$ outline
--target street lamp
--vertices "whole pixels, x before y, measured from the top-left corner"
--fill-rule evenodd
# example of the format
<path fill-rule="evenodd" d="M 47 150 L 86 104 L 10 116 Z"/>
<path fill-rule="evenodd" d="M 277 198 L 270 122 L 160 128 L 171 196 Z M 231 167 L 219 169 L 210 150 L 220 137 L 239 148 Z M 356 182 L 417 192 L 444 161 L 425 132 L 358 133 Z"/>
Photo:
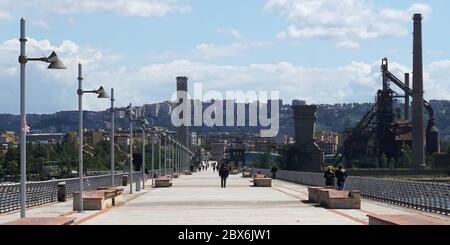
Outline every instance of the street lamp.
<path fill-rule="evenodd" d="M 109 96 L 106 92 L 102 86 L 97 90 L 83 90 L 82 85 L 83 78 L 82 73 L 82 66 L 81 62 L 78 66 L 78 90 L 77 90 L 79 106 L 79 212 L 83 212 L 83 147 L 84 149 L 83 140 L 83 119 L 82 98 L 83 94 L 89 93 L 98 94 L 97 98 L 109 98 Z"/>
<path fill-rule="evenodd" d="M 164 168 L 165 166 L 164 172 L 165 177 L 167 174 L 167 136 L 168 135 L 164 134 Z"/>
<path fill-rule="evenodd" d="M 112 186 L 114 186 L 114 172 L 115 166 L 114 168 L 115 162 L 115 148 L 114 150 L 115 144 L 115 112 L 118 111 L 122 111 L 126 113 L 126 114 L 130 114 L 130 113 L 134 115 L 134 113 L 132 110 L 131 106 L 118 108 L 114 107 L 114 100 L 115 102 L 114 95 L 114 89 L 111 89 L 111 109 L 110 107 L 111 113 L 111 168 L 112 182 Z"/>
<path fill-rule="evenodd" d="M 50 56 L 46 57 L 36 58 L 28 58 L 26 55 L 26 43 L 27 41 L 25 31 L 25 20 L 23 17 L 20 21 L 20 55 L 18 59 L 20 66 L 20 107 L 21 121 L 20 144 L 20 185 L 21 219 L 26 217 L 26 150 L 26 135 L 28 128 L 26 120 L 26 103 L 25 99 L 26 95 L 26 81 L 25 83 L 26 73 L 25 69 L 27 61 L 39 61 L 49 63 L 48 69 L 67 69 L 64 65 L 59 59 L 55 52 L 52 52 Z"/>
<path fill-rule="evenodd" d="M 133 183 L 133 141 L 133 118 L 135 115 L 135 113 L 132 107 L 132 106 L 131 102 L 128 107 L 129 109 L 127 110 L 129 118 L 130 126 L 129 125 L 130 139 L 129 157 L 130 173 L 130 194 L 133 193 L 132 187 Z"/>
<path fill-rule="evenodd" d="M 114 172 L 115 166 L 114 168 L 115 158 L 115 148 L 114 150 L 115 142 L 115 115 L 114 100 L 115 102 L 114 95 L 114 88 L 111 88 L 111 133 L 111 186 L 114 187 L 115 185 L 114 181 L 115 179 Z"/>
<path fill-rule="evenodd" d="M 154 165 L 154 146 L 156 139 L 156 133 L 153 132 L 153 129 L 152 132 L 152 136 L 151 140 L 152 146 L 151 144 L 152 154 L 152 159 L 151 163 L 152 169 L 152 187 L 154 184 L 154 178 L 155 174 Z"/>
<path fill-rule="evenodd" d="M 145 118 L 141 120 L 142 126 L 142 168 L 143 184 L 143 188 L 145 188 L 145 183 L 146 179 L 145 172 L 145 145 L 146 139 L 145 132 L 146 128 L 150 126 L 150 124 Z"/>

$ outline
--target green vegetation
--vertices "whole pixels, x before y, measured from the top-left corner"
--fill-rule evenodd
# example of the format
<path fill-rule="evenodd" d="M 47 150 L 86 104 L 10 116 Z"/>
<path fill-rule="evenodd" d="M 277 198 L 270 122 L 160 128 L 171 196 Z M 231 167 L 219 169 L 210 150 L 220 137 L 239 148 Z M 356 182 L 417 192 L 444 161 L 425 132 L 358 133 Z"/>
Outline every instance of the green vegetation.
<path fill-rule="evenodd" d="M 54 144 L 39 144 L 27 143 L 27 179 L 30 181 L 39 181 L 48 180 L 54 178 L 68 178 L 78 176 L 78 148 L 76 137 L 71 134 L 67 134 L 62 143 Z M 107 140 L 100 140 L 94 145 L 85 146 L 84 163 L 84 171 L 88 176 L 91 172 L 100 171 L 106 172 L 110 170 L 110 142 Z M 19 167 L 20 163 L 20 148 L 10 147 L 5 154 L 0 153 L 0 182 L 18 182 L 20 178 L 20 171 Z M 115 171 L 128 171 L 129 167 L 127 157 L 128 151 L 128 147 L 124 145 L 115 149 Z M 151 144 L 146 144 L 146 168 L 150 170 L 151 158 Z M 155 159 L 155 170 L 159 165 L 159 150 L 158 145 L 154 145 Z M 133 152 L 138 153 L 142 153 L 142 146 L 135 141 Z"/>

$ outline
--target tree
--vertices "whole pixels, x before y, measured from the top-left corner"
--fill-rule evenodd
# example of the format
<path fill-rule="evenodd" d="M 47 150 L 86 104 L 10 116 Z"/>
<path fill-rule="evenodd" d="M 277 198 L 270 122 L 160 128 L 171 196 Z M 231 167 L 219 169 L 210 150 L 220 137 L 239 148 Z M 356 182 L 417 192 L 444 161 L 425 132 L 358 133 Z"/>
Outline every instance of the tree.
<path fill-rule="evenodd" d="M 410 145 L 406 145 L 402 147 L 401 154 L 401 163 L 399 167 L 406 168 L 410 168 L 412 163 L 412 152 L 410 147 L 408 146 Z"/>
<path fill-rule="evenodd" d="M 271 152 L 269 151 L 267 151 L 262 154 L 260 154 L 256 157 L 254 165 L 258 168 L 267 169 L 271 167 L 272 165 L 272 161 Z"/>
<path fill-rule="evenodd" d="M 380 158 L 380 168 L 386 168 L 388 164 L 386 155 L 383 153 Z"/>
<path fill-rule="evenodd" d="M 395 169 L 395 162 L 394 158 L 389 158 L 388 163 L 387 164 L 388 168 L 393 169 Z"/>

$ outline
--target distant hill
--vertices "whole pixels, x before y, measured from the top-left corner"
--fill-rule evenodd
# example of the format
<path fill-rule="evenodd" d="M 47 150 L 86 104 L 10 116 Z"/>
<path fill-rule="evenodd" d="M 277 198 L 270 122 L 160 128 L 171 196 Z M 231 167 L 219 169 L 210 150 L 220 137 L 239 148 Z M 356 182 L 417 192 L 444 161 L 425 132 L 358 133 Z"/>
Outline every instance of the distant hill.
<path fill-rule="evenodd" d="M 317 131 L 326 131 L 341 132 L 346 128 L 353 127 L 374 104 L 368 103 L 352 103 L 350 104 L 318 105 L 318 118 Z M 63 111 L 52 114 L 29 114 L 27 118 L 31 129 L 35 131 L 58 132 L 65 132 L 76 131 L 78 126 L 78 111 Z M 450 141 L 450 101 L 433 100 L 429 101 L 435 112 L 437 125 L 441 133 L 441 140 Z M 173 107 L 173 103 L 167 101 L 161 103 L 144 105 L 145 109 L 145 116 L 154 120 L 157 125 L 173 128 L 171 124 L 170 114 Z M 106 111 L 95 112 L 91 111 L 84 111 L 84 124 L 85 128 L 94 129 L 107 128 L 110 121 L 110 113 Z M 290 105 L 283 105 L 280 110 L 280 130 L 279 139 L 284 135 L 294 136 L 294 128 L 292 116 L 292 110 Z M 203 126 L 201 127 L 193 127 L 193 131 L 200 133 L 207 132 L 250 132 L 257 133 L 262 128 L 258 127 L 216 127 L 212 128 Z M 20 127 L 20 120 L 18 115 L 0 114 L 0 131 L 14 131 L 18 132 Z M 128 128 L 128 120 L 121 118 L 120 113 L 116 113 L 116 126 L 119 128 Z M 204 102 L 203 109 L 206 109 L 210 105 Z M 395 106 L 402 109 L 403 105 L 399 104 Z"/>

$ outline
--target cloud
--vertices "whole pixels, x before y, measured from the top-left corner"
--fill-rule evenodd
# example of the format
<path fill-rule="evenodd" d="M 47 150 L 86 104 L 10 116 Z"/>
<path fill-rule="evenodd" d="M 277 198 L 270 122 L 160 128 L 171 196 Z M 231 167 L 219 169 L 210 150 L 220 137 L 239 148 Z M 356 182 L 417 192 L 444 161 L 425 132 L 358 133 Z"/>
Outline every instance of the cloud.
<path fill-rule="evenodd" d="M 35 58 L 49 55 L 54 50 L 61 59 L 68 69 L 64 70 L 47 70 L 48 64 L 40 62 L 29 62 L 27 65 L 27 98 L 30 112 L 52 112 L 56 110 L 60 110 L 75 109 L 76 101 L 77 65 L 80 61 L 84 66 L 84 73 L 86 77 L 85 86 L 90 89 L 96 88 L 101 84 L 90 74 L 94 74 L 111 69 L 110 65 L 121 59 L 122 55 L 111 53 L 87 46 L 81 46 L 70 40 L 65 40 L 57 45 L 53 45 L 48 39 L 38 40 L 29 37 L 27 44 L 27 56 Z M 0 82 L 1 87 L 0 96 L 5 102 L 2 107 L 3 112 L 14 113 L 18 113 L 18 108 L 19 88 L 18 84 L 19 76 L 19 65 L 17 61 L 19 54 L 19 42 L 16 38 L 0 43 Z M 89 108 L 99 102 L 87 99 L 85 105 Z"/>
<path fill-rule="evenodd" d="M 47 29 L 49 28 L 49 26 L 47 22 L 43 20 L 32 20 L 31 23 L 31 25 L 42 28 Z"/>
<path fill-rule="evenodd" d="M 187 57 L 196 60 L 198 59 L 203 60 L 210 60 L 215 58 L 235 56 L 240 56 L 245 55 L 248 50 L 258 49 L 265 48 L 271 46 L 271 42 L 250 42 L 244 41 L 246 42 L 236 42 L 229 45 L 222 46 L 218 45 L 204 43 L 197 45 L 195 50 Z"/>
<path fill-rule="evenodd" d="M 359 49 L 360 47 L 360 45 L 356 42 L 349 40 L 344 40 L 346 41 L 341 41 L 336 44 L 336 47 L 342 48 L 353 49 Z"/>
<path fill-rule="evenodd" d="M 281 15 L 289 22 L 289 26 L 283 31 L 276 34 L 277 38 L 282 39 L 292 38 L 301 39 L 307 39 L 318 38 L 336 40 L 336 47 L 353 48 L 359 47 L 358 41 L 363 40 L 407 35 L 409 29 L 407 25 L 411 22 L 411 17 L 413 13 L 420 12 L 427 18 L 433 10 L 428 4 L 414 4 L 406 9 L 378 8 L 374 6 L 373 1 L 364 0 L 270 0 L 265 3 L 265 10 Z"/>
<path fill-rule="evenodd" d="M 8 20 L 12 17 L 11 16 L 9 13 L 0 11 L 0 22 L 7 20 Z"/>
<path fill-rule="evenodd" d="M 122 55 L 87 46 L 81 46 L 70 40 L 66 40 L 56 45 L 47 40 L 30 39 L 27 47 L 28 57 L 37 57 L 43 54 L 48 55 L 51 50 L 55 50 L 67 66 L 67 70 L 48 71 L 45 64 L 31 62 L 27 67 L 29 112 L 52 112 L 62 110 L 75 110 L 77 105 L 76 89 L 77 85 L 77 63 L 82 62 L 84 66 L 84 89 L 94 89 L 104 84 L 105 89 L 115 88 L 117 105 L 125 105 L 131 102 L 136 105 L 169 100 L 175 90 L 175 76 L 188 75 L 191 87 L 194 82 L 202 82 L 205 90 L 216 90 L 224 94 L 227 90 L 256 91 L 278 91 L 287 104 L 291 99 L 302 99 L 312 103 L 372 102 L 375 94 L 382 85 L 380 70 L 381 61 L 370 63 L 353 61 L 343 66 L 332 68 L 322 68 L 299 65 L 288 62 L 240 65 L 216 65 L 205 62 L 179 57 L 162 62 L 137 66 L 122 66 L 118 64 Z M 0 95 L 3 99 L 2 112 L 18 113 L 18 67 L 17 59 L 19 44 L 17 40 L 8 40 L 0 44 L 0 85 L 2 89 Z M 450 99 L 450 60 L 440 60 L 425 65 L 425 98 L 430 99 Z M 108 107 L 108 101 L 95 99 L 95 96 L 85 96 L 84 107 L 89 110 L 103 110 Z M 401 79 L 404 72 L 410 72 L 410 68 L 398 63 L 390 62 L 390 70 Z"/>
<path fill-rule="evenodd" d="M 227 30 L 222 29 L 218 29 L 217 32 L 223 34 L 230 36 L 238 40 L 242 39 L 242 35 L 241 34 L 238 30 L 234 29 L 225 29 Z"/>
<path fill-rule="evenodd" d="M 180 0 L 100 0 L 59 0 L 55 1 L 45 0 L 1 0 L 3 1 L 0 5 L 9 8 L 17 8 L 19 5 L 23 8 L 37 9 L 43 12 L 50 12 L 60 14 L 85 13 L 110 13 L 128 16 L 151 17 L 161 17 L 173 12 L 184 13 L 188 13 L 192 11 L 190 6 L 182 4 Z"/>

